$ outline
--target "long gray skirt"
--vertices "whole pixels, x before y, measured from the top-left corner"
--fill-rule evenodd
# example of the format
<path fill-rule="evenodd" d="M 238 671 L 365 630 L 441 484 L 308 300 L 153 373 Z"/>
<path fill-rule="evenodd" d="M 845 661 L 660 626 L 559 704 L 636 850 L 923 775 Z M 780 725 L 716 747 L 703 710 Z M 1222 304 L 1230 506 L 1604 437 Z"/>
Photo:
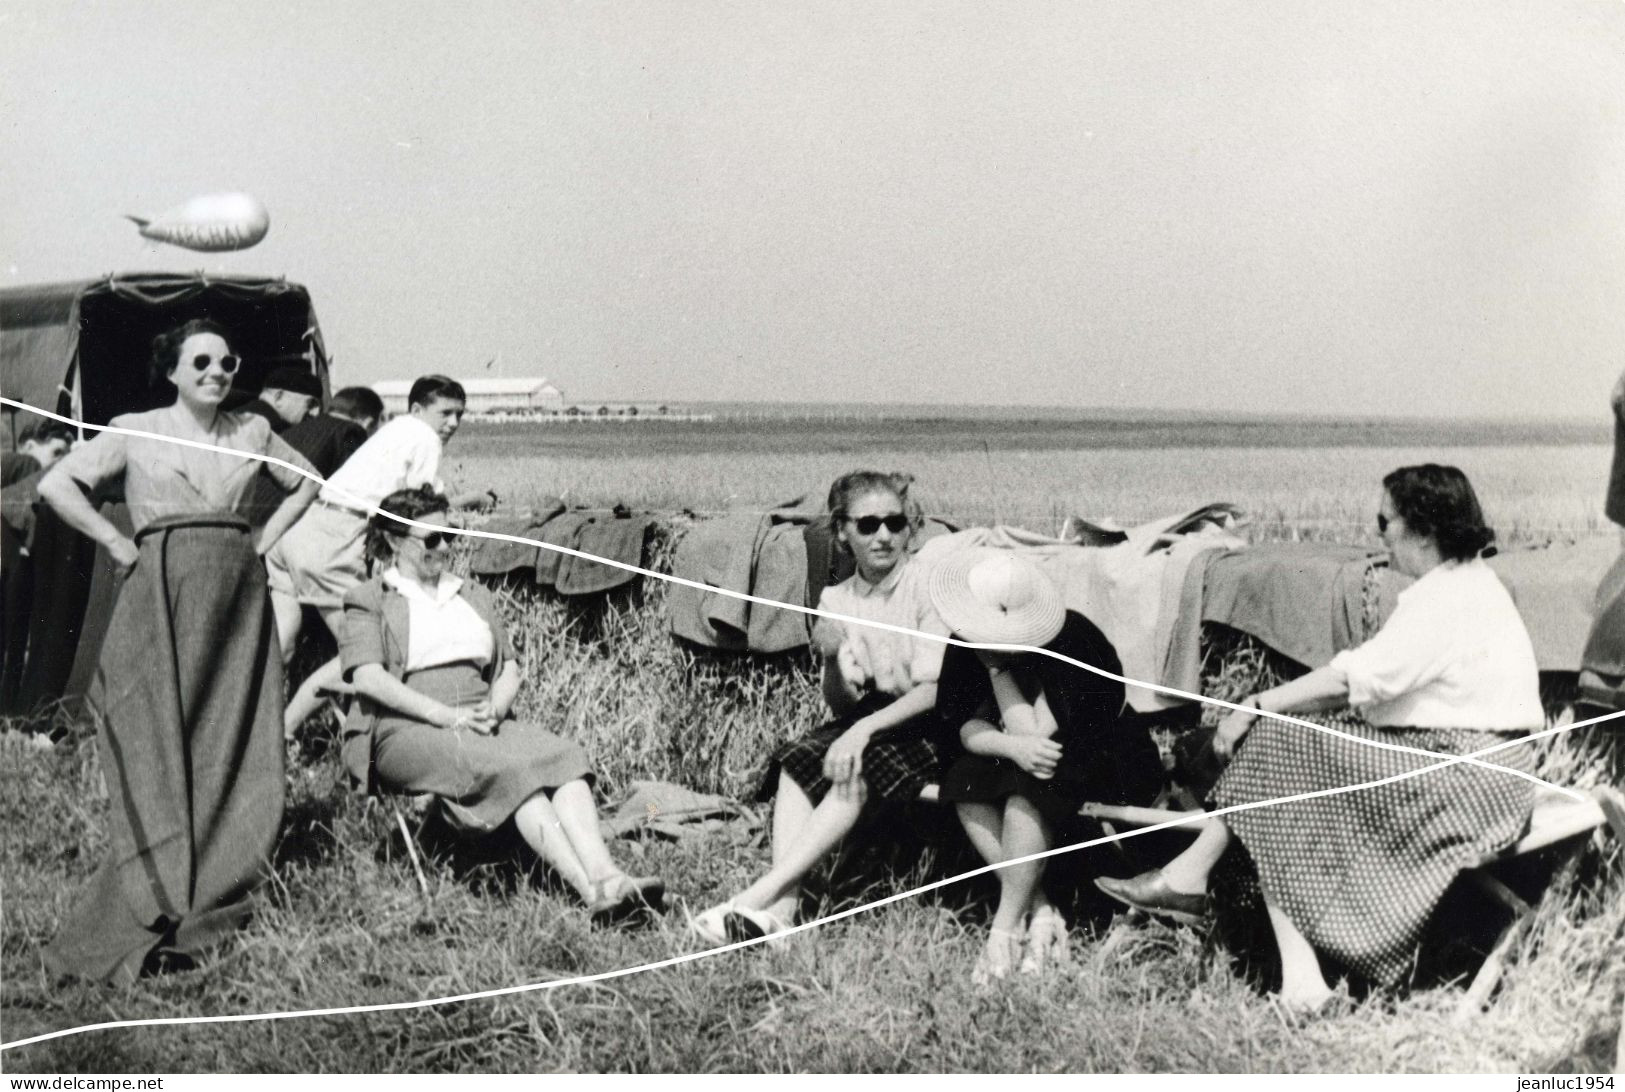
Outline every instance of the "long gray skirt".
<path fill-rule="evenodd" d="M 592 779 L 590 765 L 582 747 L 530 723 L 508 719 L 488 736 L 469 730 L 444 729 L 403 717 L 385 717 L 374 727 L 371 737 L 372 776 L 383 791 L 414 794 L 431 793 L 441 798 L 447 814 L 457 826 L 472 831 L 492 831 L 508 820 L 519 806 L 539 791 L 551 791 L 575 779 Z M 485 698 L 490 690 L 474 664 L 458 663 L 410 673 L 404 681 L 409 687 L 452 706 L 468 706 Z M 356 736 L 346 746 L 365 746 L 366 737 Z"/>
<path fill-rule="evenodd" d="M 1263 894 L 1289 917 L 1313 946 L 1383 986 L 1404 978 L 1425 925 L 1458 873 L 1518 839 L 1526 828 L 1533 803 L 1533 783 L 1508 773 L 1460 763 L 1377 787 L 1232 813 L 1224 818 L 1254 860 Z M 1372 781 L 1435 764 L 1437 759 L 1372 747 L 1303 727 L 1260 719 L 1246 737 L 1233 763 L 1216 784 L 1215 801 L 1222 807 Z M 1365 738 L 1449 754 L 1466 754 L 1505 742 L 1510 736 L 1467 729 L 1362 728 L 1350 731 Z M 1486 762 L 1531 773 L 1533 747 L 1522 744 L 1485 757 Z"/>
<path fill-rule="evenodd" d="M 110 852 L 43 958 L 54 972 L 129 983 L 144 970 L 167 964 L 183 966 L 247 921 L 251 893 L 267 874 L 283 811 L 282 672 L 263 571 L 244 520 L 224 514 L 158 520 L 139 535 L 139 560 L 118 594 L 89 701 L 99 721 L 100 754 L 110 801 Z"/>

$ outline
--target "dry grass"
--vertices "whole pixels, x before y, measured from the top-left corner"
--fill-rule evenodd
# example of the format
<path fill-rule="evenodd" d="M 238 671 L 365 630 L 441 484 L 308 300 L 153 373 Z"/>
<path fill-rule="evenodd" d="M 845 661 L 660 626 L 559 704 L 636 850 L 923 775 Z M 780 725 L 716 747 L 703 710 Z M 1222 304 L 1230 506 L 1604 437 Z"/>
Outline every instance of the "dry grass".
<path fill-rule="evenodd" d="M 1605 1069 L 1624 988 L 1625 900 L 1617 847 L 1591 848 L 1559 875 L 1493 1009 L 1467 1029 L 1448 1023 L 1459 990 L 1435 976 L 1405 997 L 1372 996 L 1348 1014 L 1298 1030 L 1284 1026 L 1231 955 L 1191 931 L 1127 925 L 1085 894 L 1077 904 L 1076 969 L 985 994 L 967 982 L 987 911 L 988 882 L 974 880 L 835 924 L 784 950 L 737 953 L 601 985 L 397 1013 L 250 1024 L 92 1033 L 6 1053 L 7 1071 L 891 1071 L 1404 1071 Z M 290 774 L 290 809 L 275 883 L 248 933 L 202 971 L 116 990 L 46 981 L 37 956 L 103 849 L 103 810 L 91 740 L 42 751 L 8 736 L 0 817 L 6 828 L 3 969 L 5 1038 L 112 1018 L 287 1010 L 421 998 L 637 965 L 694 950 L 679 913 L 641 933 L 600 932 L 507 847 L 476 849 L 425 830 L 433 900 L 422 904 L 388 810 L 347 793 L 321 730 L 311 726 L 305 767 Z M 663 586 L 652 586 L 639 609 L 580 615 L 553 598 L 508 596 L 506 607 L 530 646 L 525 714 L 584 741 L 612 798 L 634 777 L 661 777 L 738 795 L 749 791 L 771 744 L 814 723 L 817 690 L 804 662 L 701 659 L 672 646 L 663 629 Z M 846 906 L 971 864 L 945 837 L 944 815 L 922 808 L 888 827 L 889 851 L 870 850 L 814 886 L 819 910 Z M 636 869 L 661 872 L 693 906 L 708 905 L 765 864 L 765 848 L 738 830 L 677 842 L 619 842 Z M 1208 690 L 1236 694 L 1284 665 L 1254 644 L 1219 639 L 1210 644 Z M 1622 777 L 1621 747 L 1593 734 L 1552 744 L 1544 767 L 1565 777 Z M 1106 847 L 1067 862 L 1080 876 L 1126 866 Z M 1163 853 L 1147 839 L 1127 843 L 1133 854 Z"/>
<path fill-rule="evenodd" d="M 1285 1026 L 1263 998 L 1258 977 L 1211 938 L 1154 924 L 1129 926 L 1089 893 L 1088 874 L 1142 866 L 1180 845 L 1168 834 L 1084 852 L 1057 866 L 1077 875 L 1075 969 L 981 993 L 967 981 L 988 915 L 989 881 L 965 882 L 835 924 L 779 951 L 755 949 L 601 984 L 398 1013 L 93 1033 L 6 1052 L 6 1071 L 1068 1071 L 1072 1072 L 1606 1070 L 1612 1062 L 1625 977 L 1625 869 L 1618 846 L 1598 838 L 1559 871 L 1491 1010 L 1466 1028 L 1448 1021 L 1473 956 L 1456 951 L 1403 996 L 1369 996 L 1348 1013 L 1298 1029 Z M 346 790 L 326 728 L 308 725 L 303 768 L 289 772 L 289 811 L 275 879 L 251 928 L 202 971 L 116 989 L 49 982 L 38 956 L 105 847 L 105 811 L 93 741 L 78 736 L 45 751 L 5 734 L 0 785 L 0 872 L 5 882 L 0 963 L 5 1040 L 105 1019 L 287 1010 L 409 1000 L 632 966 L 695 950 L 679 912 L 643 932 L 601 932 L 507 845 L 474 847 L 425 828 L 432 899 L 422 902 L 389 811 Z M 522 714 L 586 745 L 612 801 L 636 778 L 660 778 L 743 797 L 752 790 L 768 749 L 820 718 L 815 679 L 803 657 L 761 660 L 697 654 L 675 646 L 664 630 L 665 585 L 651 584 L 619 604 L 583 611 L 549 596 L 505 595 L 504 605 L 528 655 Z M 1079 511 L 1131 521 L 1208 500 L 1241 497 L 1283 533 L 1346 538 L 1369 522 L 1375 476 L 1413 454 L 1378 448 L 1337 451 L 993 453 L 1021 467 L 1023 505 L 1044 517 Z M 581 454 L 552 460 L 508 495 L 573 488 L 572 500 L 760 508 L 860 463 L 909 466 L 908 453 L 876 449 L 752 457 L 749 497 L 729 496 L 741 469 L 701 454 L 629 464 Z M 1594 526 L 1598 453 L 1575 449 L 1453 451 L 1491 505 L 1533 537 Z M 943 812 L 919 807 L 887 818 L 886 836 L 812 884 L 813 911 L 841 908 L 973 865 Z M 735 828 L 680 841 L 621 841 L 615 848 L 636 871 L 659 872 L 696 909 L 734 891 L 768 859 L 759 833 Z M 990 495 L 984 454 L 937 455 L 920 481 L 934 509 L 1014 518 L 1017 503 Z M 1546 744 L 1542 772 L 1570 783 L 1625 780 L 1625 734 L 1596 727 Z M 1287 667 L 1256 644 L 1209 633 L 1207 691 L 1232 697 Z M 469 452 L 463 471 L 470 480 L 516 482 L 516 465 Z M 1495 912 L 1469 905 L 1457 915 L 1465 933 L 1494 932 Z"/>

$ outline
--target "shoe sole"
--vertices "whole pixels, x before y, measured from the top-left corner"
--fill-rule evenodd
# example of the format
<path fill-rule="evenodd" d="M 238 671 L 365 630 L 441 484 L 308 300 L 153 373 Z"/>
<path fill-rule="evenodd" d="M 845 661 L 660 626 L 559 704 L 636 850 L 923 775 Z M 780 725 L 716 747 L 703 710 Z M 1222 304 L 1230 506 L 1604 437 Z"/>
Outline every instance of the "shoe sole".
<path fill-rule="evenodd" d="M 1155 907 L 1144 904 L 1124 894 L 1110 890 L 1096 882 L 1096 886 L 1100 891 L 1116 901 L 1141 913 L 1166 919 L 1191 927 L 1201 927 L 1208 923 L 1209 915 L 1199 914 L 1162 907 Z"/>

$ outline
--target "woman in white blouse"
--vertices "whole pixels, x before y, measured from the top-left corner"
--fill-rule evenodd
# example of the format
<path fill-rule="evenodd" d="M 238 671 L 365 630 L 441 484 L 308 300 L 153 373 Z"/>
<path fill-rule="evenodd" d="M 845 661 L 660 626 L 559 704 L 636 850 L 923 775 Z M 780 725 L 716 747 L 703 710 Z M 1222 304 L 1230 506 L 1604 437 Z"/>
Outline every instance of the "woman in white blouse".
<path fill-rule="evenodd" d="M 447 499 L 428 486 L 395 492 L 382 500 L 369 528 L 368 547 L 381 573 L 345 595 L 339 653 L 345 677 L 358 696 L 344 727 L 343 757 L 347 768 L 360 783 L 389 792 L 436 795 L 451 823 L 470 832 L 489 832 L 511 820 L 523 840 L 576 891 L 596 919 L 619 919 L 641 908 L 661 908 L 665 885 L 657 879 L 628 877 L 614 862 L 600 834 L 588 760 L 580 745 L 510 716 L 522 677 L 502 622 L 486 589 L 445 571 L 451 554 L 446 523 Z M 424 526 L 412 526 L 390 519 L 391 514 Z"/>
<path fill-rule="evenodd" d="M 1209 874 L 1235 835 L 1253 859 L 1282 960 L 1281 1003 L 1291 1010 L 1314 1011 L 1332 996 L 1318 957 L 1324 956 L 1382 986 L 1402 980 L 1428 918 L 1459 871 L 1517 839 L 1526 827 L 1533 800 L 1532 782 L 1506 770 L 1529 772 L 1533 758 L 1528 747 L 1507 748 L 1484 759 L 1506 769 L 1463 763 L 1437 766 L 1439 759 L 1395 749 L 1396 745 L 1444 755 L 1469 755 L 1543 726 L 1536 660 L 1525 627 L 1505 588 L 1479 555 L 1493 539 L 1469 480 L 1456 468 L 1429 464 L 1398 469 L 1387 476 L 1377 525 L 1397 571 L 1415 578 L 1380 633 L 1316 671 L 1245 699 L 1220 725 L 1213 749 L 1233 762 L 1214 790 L 1220 809 L 1378 781 L 1417 770 L 1429 772 L 1347 792 L 1237 811 L 1205 823 L 1192 847 L 1161 869 L 1126 880 L 1098 879 L 1106 893 L 1140 909 L 1186 919 L 1204 912 Z M 1253 710 L 1285 713 L 1327 710 L 1348 703 L 1369 722 L 1351 730 L 1355 740 L 1259 717 Z"/>

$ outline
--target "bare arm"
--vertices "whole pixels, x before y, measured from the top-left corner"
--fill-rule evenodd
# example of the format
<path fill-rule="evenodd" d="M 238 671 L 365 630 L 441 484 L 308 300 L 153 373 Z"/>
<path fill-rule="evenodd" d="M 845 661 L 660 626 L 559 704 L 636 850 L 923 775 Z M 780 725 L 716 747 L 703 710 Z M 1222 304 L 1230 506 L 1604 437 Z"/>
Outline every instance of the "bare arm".
<path fill-rule="evenodd" d="M 496 679 L 492 682 L 489 699 L 494 718 L 499 722 L 507 717 L 518 694 L 521 684 L 521 669 L 516 661 L 508 659 Z"/>
<path fill-rule="evenodd" d="M 105 547 L 121 572 L 127 572 L 135 565 L 139 552 L 135 543 L 98 512 L 72 476 L 58 468 L 54 468 L 39 481 L 38 494 L 66 524 Z"/>
<path fill-rule="evenodd" d="M 267 553 L 315 500 L 321 487 L 319 482 L 305 479 L 297 489 L 286 495 L 262 529 L 256 547 L 256 552 L 262 556 Z"/>
<path fill-rule="evenodd" d="M 1253 725 L 1258 715 L 1253 709 L 1282 713 L 1322 711 L 1339 707 L 1347 702 L 1348 682 L 1343 672 L 1328 665 L 1291 681 L 1249 697 L 1240 703 L 1251 708 L 1227 713 L 1213 739 L 1213 749 L 1219 756 L 1228 758 Z"/>

